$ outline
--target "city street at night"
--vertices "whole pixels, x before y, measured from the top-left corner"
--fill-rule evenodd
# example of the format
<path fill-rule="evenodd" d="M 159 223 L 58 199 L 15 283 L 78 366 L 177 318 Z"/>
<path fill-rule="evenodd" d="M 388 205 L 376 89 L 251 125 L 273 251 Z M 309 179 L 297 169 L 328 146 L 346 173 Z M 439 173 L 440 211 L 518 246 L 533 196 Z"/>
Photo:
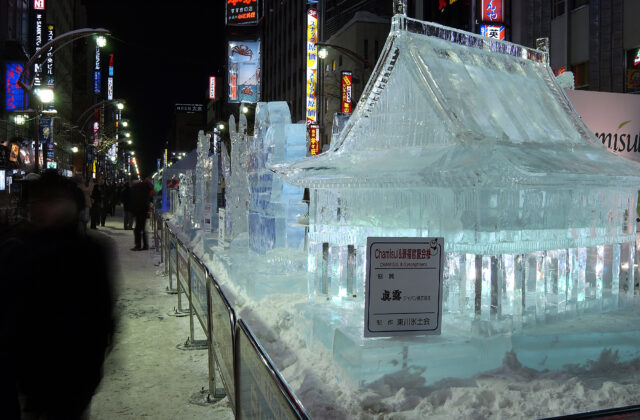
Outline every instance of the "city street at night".
<path fill-rule="evenodd" d="M 239 0 L 153 3 L 127 0 L 0 0 L 0 411 L 0 420 L 222 419 L 369 420 L 611 419 L 640 417 L 640 33 L 640 0 Z"/>

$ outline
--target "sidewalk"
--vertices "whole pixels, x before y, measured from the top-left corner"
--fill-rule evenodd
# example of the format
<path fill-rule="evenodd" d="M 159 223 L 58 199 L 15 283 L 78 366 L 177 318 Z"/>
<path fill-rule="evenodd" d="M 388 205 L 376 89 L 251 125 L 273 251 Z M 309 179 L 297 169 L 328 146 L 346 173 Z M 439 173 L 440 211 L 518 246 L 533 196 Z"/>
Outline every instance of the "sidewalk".
<path fill-rule="evenodd" d="M 165 293 L 168 282 L 167 276 L 162 276 L 159 254 L 154 250 L 134 252 L 129 250 L 134 246 L 133 231 L 123 231 L 122 207 L 117 207 L 116 216 L 107 218 L 106 226 L 90 232 L 97 235 L 105 235 L 113 241 L 117 258 L 119 277 L 116 284 L 116 311 L 119 318 L 112 351 L 105 362 L 102 382 L 93 398 L 90 410 L 90 419 L 137 419 L 145 417 L 156 419 L 191 419 L 202 418 L 233 419 L 233 413 L 227 397 L 216 404 L 205 403 L 206 391 L 203 395 L 200 391 L 208 387 L 208 363 L 206 350 L 179 350 L 176 346 L 185 342 L 189 334 L 189 317 L 176 317 L 167 315 L 177 306 L 177 296 Z M 205 339 L 204 333 L 196 321 L 196 339 Z M 149 244 L 153 246 L 152 232 L 149 232 Z M 183 309 L 189 306 L 183 298 Z M 147 230 L 151 230 L 149 220 Z"/>

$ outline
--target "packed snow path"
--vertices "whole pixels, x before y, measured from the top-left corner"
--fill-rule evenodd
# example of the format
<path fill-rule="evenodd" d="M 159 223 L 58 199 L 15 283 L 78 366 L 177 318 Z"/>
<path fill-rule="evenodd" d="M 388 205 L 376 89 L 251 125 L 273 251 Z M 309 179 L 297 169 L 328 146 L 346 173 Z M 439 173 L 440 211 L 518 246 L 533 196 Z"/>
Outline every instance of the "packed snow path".
<path fill-rule="evenodd" d="M 129 250 L 134 246 L 133 231 L 123 231 L 122 208 L 118 207 L 115 217 L 107 217 L 107 225 L 93 232 L 97 235 L 107 235 L 113 242 L 117 259 L 114 263 L 119 273 L 116 283 L 116 311 L 118 318 L 113 347 L 105 362 L 103 379 L 92 401 L 89 419 L 137 419 L 146 417 L 156 419 L 198 419 L 202 418 L 233 419 L 233 413 L 227 398 L 215 404 L 205 403 L 207 392 L 199 392 L 208 387 L 208 363 L 206 350 L 180 350 L 176 346 L 185 342 L 189 334 L 189 318 L 169 316 L 177 305 L 177 296 L 165 293 L 169 281 L 162 273 L 159 254 L 153 249 L 137 252 Z M 196 333 L 195 339 L 205 339 L 204 333 L 200 328 Z M 153 246 L 152 232 L 149 232 L 149 244 Z M 183 298 L 183 309 L 189 305 Z M 149 220 L 147 230 L 151 231 Z"/>

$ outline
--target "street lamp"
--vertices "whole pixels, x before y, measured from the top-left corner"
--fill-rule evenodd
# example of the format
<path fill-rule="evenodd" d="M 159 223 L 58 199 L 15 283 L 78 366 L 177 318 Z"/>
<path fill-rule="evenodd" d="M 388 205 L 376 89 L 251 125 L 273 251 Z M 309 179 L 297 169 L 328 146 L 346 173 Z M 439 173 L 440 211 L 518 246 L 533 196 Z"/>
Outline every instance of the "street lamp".
<path fill-rule="evenodd" d="M 107 42 L 105 37 L 101 35 L 96 38 L 96 45 L 101 48 L 105 47 Z"/>

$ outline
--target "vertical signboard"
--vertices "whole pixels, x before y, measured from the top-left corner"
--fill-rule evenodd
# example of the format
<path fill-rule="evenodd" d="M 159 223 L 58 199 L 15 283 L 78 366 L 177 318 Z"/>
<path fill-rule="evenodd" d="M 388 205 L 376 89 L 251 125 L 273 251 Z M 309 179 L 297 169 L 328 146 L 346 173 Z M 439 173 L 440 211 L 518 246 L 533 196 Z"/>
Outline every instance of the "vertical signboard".
<path fill-rule="evenodd" d="M 317 155 L 320 151 L 318 133 L 319 135 L 319 126 L 316 124 L 310 124 L 308 129 L 310 142 L 309 146 L 309 150 L 311 155 Z"/>
<path fill-rule="evenodd" d="M 34 31 L 34 53 L 39 50 L 40 50 L 43 44 L 43 29 L 45 13 L 44 10 L 44 2 L 41 3 L 34 0 L 35 33 Z M 33 81 L 33 87 L 36 88 L 40 87 L 42 84 L 42 65 L 39 63 L 35 63 L 33 70 L 34 74 Z"/>
<path fill-rule="evenodd" d="M 209 79 L 209 99 L 212 100 L 216 100 L 216 77 L 212 76 L 210 76 Z"/>
<path fill-rule="evenodd" d="M 98 121 L 94 121 L 93 124 L 93 144 L 94 146 L 98 146 L 98 137 L 99 127 L 99 123 Z"/>
<path fill-rule="evenodd" d="M 48 115 L 41 115 L 39 121 L 39 141 L 43 146 L 44 150 L 46 150 L 46 159 L 50 161 L 53 160 L 53 119 Z"/>
<path fill-rule="evenodd" d="M 306 89 L 306 94 L 307 98 L 306 105 L 306 117 L 307 123 L 311 123 L 317 121 L 317 98 L 316 94 L 317 62 L 317 48 L 316 44 L 317 40 L 317 10 L 310 8 L 307 13 L 307 76 L 306 80 L 307 84 Z"/>
<path fill-rule="evenodd" d="M 248 25 L 257 24 L 259 19 L 259 12 L 258 8 L 259 4 L 258 0 L 226 0 L 226 25 Z"/>
<path fill-rule="evenodd" d="M 47 86 L 53 88 L 55 83 L 54 76 L 54 58 L 53 47 L 49 47 L 47 51 L 45 69 L 45 82 Z M 53 24 L 47 24 L 47 42 L 53 40 L 55 35 L 55 28 Z"/>
<path fill-rule="evenodd" d="M 261 99 L 259 94 L 261 78 L 260 71 L 260 40 L 252 40 L 230 41 L 228 49 L 229 76 L 229 102 L 234 103 L 243 102 L 256 103 Z"/>
<path fill-rule="evenodd" d="M 114 55 L 109 53 L 108 81 L 107 79 L 107 99 L 109 100 L 113 100 L 113 78 L 114 74 L 113 65 L 113 61 Z"/>
<path fill-rule="evenodd" d="M 489 23 L 500 23 L 504 22 L 504 0 L 481 0 L 481 21 Z"/>
<path fill-rule="evenodd" d="M 5 110 L 10 111 L 20 110 L 27 107 L 27 99 L 22 88 L 17 83 L 20 76 L 24 68 L 24 64 L 15 62 L 8 62 L 5 66 Z"/>
<path fill-rule="evenodd" d="M 352 73 L 349 71 L 343 71 L 341 74 L 342 93 L 341 102 L 341 113 L 352 113 Z"/>
<path fill-rule="evenodd" d="M 387 237 L 375 238 L 369 237 L 367 241 L 365 297 L 365 324 L 364 337 L 404 335 L 440 334 L 442 309 L 442 277 L 444 242 L 443 238 L 393 238 Z"/>
<path fill-rule="evenodd" d="M 101 90 L 101 65 L 100 67 L 101 56 L 100 47 L 96 46 L 95 58 L 94 77 L 94 93 L 99 94 L 100 94 Z"/>

